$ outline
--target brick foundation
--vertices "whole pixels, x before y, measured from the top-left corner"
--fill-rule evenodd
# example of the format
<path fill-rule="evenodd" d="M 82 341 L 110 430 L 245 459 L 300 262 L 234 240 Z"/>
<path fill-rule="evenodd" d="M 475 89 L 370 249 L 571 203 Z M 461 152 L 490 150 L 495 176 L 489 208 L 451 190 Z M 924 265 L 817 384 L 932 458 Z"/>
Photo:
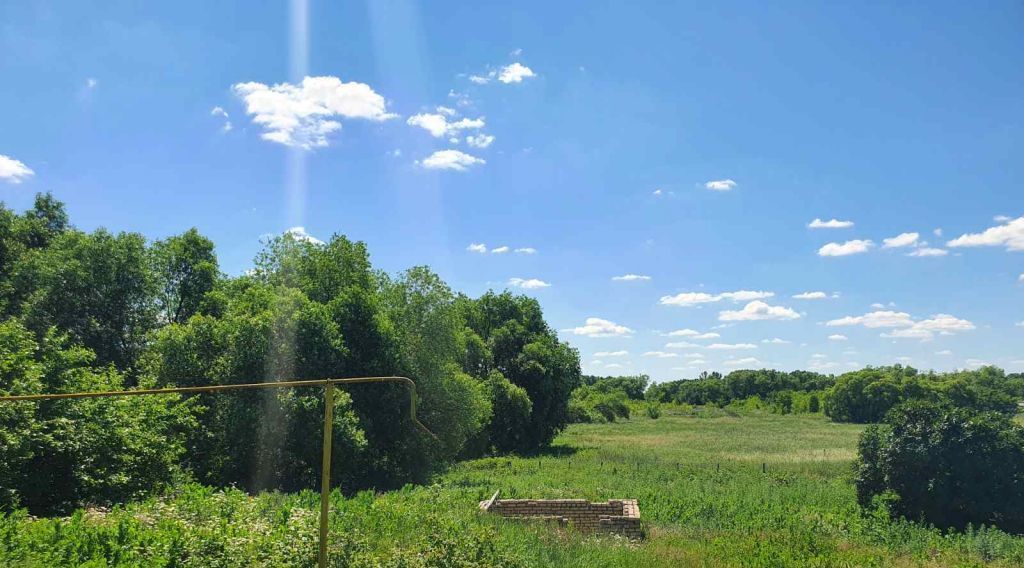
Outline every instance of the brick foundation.
<path fill-rule="evenodd" d="M 489 500 L 480 502 L 480 510 L 505 517 L 533 519 L 556 523 L 560 526 L 570 526 L 583 533 L 605 533 L 618 534 L 631 539 L 643 539 L 643 534 L 640 523 L 640 513 L 636 500 L 621 500 L 613 499 L 606 502 L 591 502 L 580 499 L 535 500 L 531 499 L 498 499 L 497 491 Z"/>

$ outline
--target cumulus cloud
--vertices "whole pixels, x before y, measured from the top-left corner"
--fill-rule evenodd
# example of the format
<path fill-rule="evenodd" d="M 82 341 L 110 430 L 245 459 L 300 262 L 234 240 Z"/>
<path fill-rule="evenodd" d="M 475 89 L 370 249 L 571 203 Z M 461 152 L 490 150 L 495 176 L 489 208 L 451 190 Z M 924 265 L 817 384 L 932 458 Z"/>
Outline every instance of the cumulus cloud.
<path fill-rule="evenodd" d="M 678 341 L 676 342 L 672 342 L 666 343 L 665 348 L 670 349 L 700 348 L 701 348 L 701 345 L 685 341 Z"/>
<path fill-rule="evenodd" d="M 852 255 L 866 252 L 874 245 L 873 241 L 866 239 L 856 239 L 847 241 L 843 243 L 831 242 L 823 246 L 819 249 L 817 255 L 825 257 L 834 257 Z"/>
<path fill-rule="evenodd" d="M 916 257 L 940 257 L 948 255 L 948 251 L 944 249 L 934 248 L 922 246 L 913 250 L 907 254 L 907 256 Z"/>
<path fill-rule="evenodd" d="M 538 251 L 534 248 L 530 247 L 522 247 L 514 249 L 514 253 L 521 254 L 531 255 L 536 253 Z"/>
<path fill-rule="evenodd" d="M 470 135 L 465 138 L 468 145 L 475 148 L 482 149 L 489 147 L 495 141 L 495 136 L 481 133 L 477 135 Z"/>
<path fill-rule="evenodd" d="M 605 351 L 593 353 L 595 357 L 615 357 L 626 356 L 630 353 L 626 350 L 620 350 L 616 351 Z"/>
<path fill-rule="evenodd" d="M 741 310 L 728 310 L 719 312 L 718 321 L 746 321 L 769 320 L 789 320 L 801 318 L 800 314 L 789 308 L 781 306 L 773 306 L 761 301 L 758 300 L 747 303 Z"/>
<path fill-rule="evenodd" d="M 427 131 L 436 138 L 457 136 L 461 131 L 469 129 L 480 129 L 486 125 L 483 117 L 474 119 L 464 118 L 450 123 L 447 115 L 439 113 L 421 113 L 409 117 L 406 121 L 408 125 L 421 128 Z M 481 138 L 474 137 L 474 141 L 469 145 L 481 148 L 488 146 L 493 140 L 493 135 L 485 144 L 478 146 L 476 142 L 483 142 Z"/>
<path fill-rule="evenodd" d="M 839 220 L 835 218 L 825 221 L 819 218 L 816 218 L 808 224 L 808 228 L 817 229 L 828 229 L 849 228 L 854 226 L 854 222 L 846 220 Z"/>
<path fill-rule="evenodd" d="M 914 232 L 905 232 L 893 237 L 883 239 L 883 249 L 899 248 L 918 245 L 920 233 Z"/>
<path fill-rule="evenodd" d="M 718 191 L 728 191 L 733 189 L 738 185 L 733 179 L 724 179 L 722 180 L 713 180 L 705 183 L 705 188 L 708 189 Z"/>
<path fill-rule="evenodd" d="M 989 228 L 980 233 L 964 234 L 957 238 L 947 242 L 947 246 L 952 247 L 1003 246 L 1009 251 L 1024 251 L 1024 216 L 1014 219 L 1008 219 L 1004 224 Z"/>
<path fill-rule="evenodd" d="M 324 245 L 325 243 L 309 234 L 303 226 L 296 226 L 286 230 L 285 234 L 291 235 L 295 240 L 307 242 L 318 245 Z"/>
<path fill-rule="evenodd" d="M 776 337 L 769 339 L 762 339 L 760 343 L 767 344 L 790 344 L 790 341 Z"/>
<path fill-rule="evenodd" d="M 937 314 L 926 319 L 915 321 L 908 313 L 883 310 L 879 310 L 859 316 L 849 316 L 826 322 L 826 326 L 850 326 L 859 325 L 869 328 L 892 328 L 892 331 L 880 334 L 886 338 L 912 338 L 924 340 L 932 339 L 935 334 L 950 335 L 956 332 L 966 331 L 975 329 L 975 325 L 970 321 L 947 314 Z"/>
<path fill-rule="evenodd" d="M 509 278 L 508 285 L 525 289 L 540 289 L 550 287 L 551 284 L 539 279 L 531 278 L 532 279 L 514 278 Z"/>
<path fill-rule="evenodd" d="M 720 334 L 713 332 L 709 332 L 705 333 L 699 334 L 692 336 L 692 338 L 697 340 L 704 339 L 710 339 L 719 338 Z"/>
<path fill-rule="evenodd" d="M 956 332 L 974 330 L 975 326 L 972 322 L 947 314 L 937 314 L 928 319 L 914 322 L 911 326 L 883 333 L 881 337 L 892 338 L 908 338 L 926 340 L 932 339 L 935 334 L 951 335 Z"/>
<path fill-rule="evenodd" d="M 34 171 L 17 159 L 11 158 L 5 155 L 0 155 L 0 180 L 13 184 L 17 184 L 34 175 Z"/>
<path fill-rule="evenodd" d="M 611 277 L 613 281 L 647 281 L 651 280 L 651 276 L 629 273 L 624 275 Z"/>
<path fill-rule="evenodd" d="M 634 330 L 628 327 L 616 324 L 608 320 L 594 317 L 590 317 L 585 319 L 585 324 L 582 326 L 562 330 L 577 335 L 596 338 L 607 337 L 616 337 L 629 336 L 633 334 Z"/>
<path fill-rule="evenodd" d="M 450 170 L 457 171 L 467 171 L 471 166 L 486 164 L 485 160 L 462 152 L 457 150 L 448 149 L 435 152 L 421 162 L 423 166 L 428 169 Z"/>
<path fill-rule="evenodd" d="M 877 328 L 908 327 L 914 323 L 909 313 L 902 312 L 898 312 L 887 310 L 878 310 L 859 316 L 848 316 L 832 320 L 826 322 L 826 326 L 847 326 L 862 325 L 868 328 Z"/>
<path fill-rule="evenodd" d="M 486 245 L 482 243 L 473 243 L 468 246 L 466 250 L 470 252 L 478 253 L 482 254 L 488 252 Z"/>
<path fill-rule="evenodd" d="M 219 106 L 214 106 L 210 113 L 211 116 L 216 116 L 221 117 L 225 120 L 222 126 L 222 131 L 227 132 L 232 130 L 233 126 L 229 118 L 228 114 L 223 108 Z"/>
<path fill-rule="evenodd" d="M 761 366 L 762 362 L 756 358 L 752 357 L 745 357 L 747 358 L 733 359 L 723 361 L 723 365 L 730 367 L 749 366 Z"/>
<path fill-rule="evenodd" d="M 642 354 L 646 357 L 669 358 L 676 358 L 680 356 L 676 353 L 660 351 L 649 351 Z"/>
<path fill-rule="evenodd" d="M 774 292 L 760 291 L 741 290 L 733 292 L 726 292 L 714 295 L 702 292 L 686 292 L 670 296 L 664 296 L 660 298 L 659 303 L 665 305 L 688 307 L 706 303 L 712 303 L 727 299 L 736 302 L 748 301 L 768 298 L 774 296 Z"/>
<path fill-rule="evenodd" d="M 747 343 L 723 344 L 725 343 L 713 343 L 715 344 L 708 345 L 706 349 L 715 350 L 741 350 L 756 349 L 757 347 L 755 344 Z"/>
<path fill-rule="evenodd" d="M 844 335 L 840 334 L 833 334 L 828 336 L 828 339 L 832 341 L 844 341 L 848 340 L 848 337 Z"/>
<path fill-rule="evenodd" d="M 500 246 L 491 250 L 492 255 L 493 254 L 504 254 L 510 251 L 510 247 L 506 246 Z"/>
<path fill-rule="evenodd" d="M 524 79 L 536 77 L 535 73 L 528 67 L 516 62 L 502 68 L 498 74 L 498 80 L 503 83 L 507 84 L 516 83 L 521 83 Z"/>
<path fill-rule="evenodd" d="M 362 119 L 374 121 L 384 121 L 398 116 L 387 111 L 385 99 L 366 84 L 355 82 L 344 83 L 336 76 L 317 77 L 305 77 L 300 84 L 281 83 L 271 86 L 256 82 L 237 83 L 231 88 L 245 103 L 246 113 L 253 116 L 253 122 L 261 126 L 264 131 L 261 137 L 266 140 L 294 147 L 309 149 L 328 146 L 328 134 L 342 129 L 341 119 Z"/>
<path fill-rule="evenodd" d="M 797 299 L 811 300 L 812 299 L 824 299 L 828 298 L 828 294 L 822 291 L 809 291 L 793 295 L 792 298 Z"/>
<path fill-rule="evenodd" d="M 701 333 L 693 329 L 685 328 L 687 329 L 674 330 L 665 335 L 672 337 L 690 337 L 695 336 Z"/>

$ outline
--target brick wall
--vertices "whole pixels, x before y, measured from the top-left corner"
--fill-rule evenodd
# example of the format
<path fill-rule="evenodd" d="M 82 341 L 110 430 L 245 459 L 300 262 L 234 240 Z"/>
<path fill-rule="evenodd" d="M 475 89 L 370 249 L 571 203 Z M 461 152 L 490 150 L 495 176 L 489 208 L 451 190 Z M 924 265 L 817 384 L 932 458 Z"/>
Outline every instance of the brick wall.
<path fill-rule="evenodd" d="M 615 533 L 634 539 L 644 538 L 640 523 L 639 507 L 636 500 L 609 500 L 605 502 L 591 502 L 579 499 L 534 500 L 530 499 L 498 499 L 496 494 L 490 499 L 480 503 L 481 510 L 506 517 L 537 519 L 557 523 L 562 526 L 570 526 L 584 533 Z"/>

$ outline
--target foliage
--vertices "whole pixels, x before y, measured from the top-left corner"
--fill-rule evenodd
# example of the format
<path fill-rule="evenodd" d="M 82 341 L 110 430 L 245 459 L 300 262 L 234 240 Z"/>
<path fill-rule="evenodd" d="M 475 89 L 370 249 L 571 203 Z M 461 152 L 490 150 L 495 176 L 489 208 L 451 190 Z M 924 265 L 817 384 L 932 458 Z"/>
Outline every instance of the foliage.
<path fill-rule="evenodd" d="M 568 422 L 568 396 L 579 381 L 579 354 L 556 338 L 534 299 L 490 292 L 478 300 L 455 295 L 439 277 L 424 266 L 391 276 L 373 269 L 366 246 L 337 235 L 324 244 L 288 234 L 266 240 L 251 272 L 234 278 L 220 274 L 213 243 L 194 229 L 150 244 L 138 233 L 81 232 L 70 227 L 62 203 L 40 194 L 33 208 L 19 215 L 0 206 L 0 320 L 19 327 L 3 357 L 30 352 L 20 338 L 75 354 L 79 390 L 98 385 L 111 389 L 153 384 L 168 387 L 365 376 L 408 376 L 417 383 L 419 417 L 438 437 L 423 435 L 409 419 L 410 393 L 402 384 L 351 385 L 336 396 L 332 483 L 348 491 L 394 488 L 409 482 L 422 482 L 459 456 L 515 451 L 535 451 L 546 445 Z M 136 495 L 136 486 L 158 488 L 178 468 L 206 484 L 239 486 L 253 491 L 271 488 L 295 490 L 319 483 L 323 393 L 312 389 L 192 395 L 184 406 L 199 426 L 185 429 L 176 413 L 163 418 L 159 402 L 86 401 L 40 405 L 45 417 L 20 408 L 3 410 L 14 432 L 69 426 L 108 429 L 96 444 L 114 447 L 122 433 L 111 410 L 128 404 L 147 430 L 136 435 L 141 443 L 152 432 L 168 432 L 167 448 L 154 444 L 157 467 L 137 466 L 123 495 Z M 34 510 L 116 499 L 101 483 L 71 482 L 75 490 L 54 490 L 51 497 L 29 493 L 22 479 L 34 462 L 44 476 L 65 476 L 75 460 L 89 461 L 88 449 L 111 465 L 109 484 L 128 483 L 118 458 L 84 443 L 49 461 L 34 456 L 33 436 L 5 432 L 7 457 L 0 483 L 8 504 L 17 496 Z M 41 374 L 9 368 L 0 377 L 0 384 L 18 384 Z M 37 392 L 54 392 L 59 385 L 43 382 Z M 62 443 L 66 431 L 38 443 Z"/>
<path fill-rule="evenodd" d="M 856 479 L 857 497 L 861 506 L 868 507 L 881 496 L 892 514 L 914 520 L 923 519 L 940 527 L 962 529 L 969 525 L 990 525 L 1018 534 L 1024 532 L 1024 429 L 1005 415 L 994 412 L 979 412 L 966 408 L 943 407 L 935 404 L 915 401 L 896 407 L 887 415 L 884 425 L 873 425 L 865 431 L 860 440 Z"/>
<path fill-rule="evenodd" d="M 861 425 L 828 423 L 822 416 L 734 412 L 705 407 L 698 417 L 666 404 L 661 419 L 636 418 L 615 423 L 572 425 L 555 440 L 551 451 L 541 455 L 489 457 L 458 463 L 427 486 L 412 486 L 385 493 L 363 492 L 345 497 L 336 491 L 332 496 L 330 549 L 334 566 L 368 567 L 479 566 L 638 567 L 714 566 L 765 568 L 867 566 L 949 566 L 1006 568 L 1024 565 L 1024 539 L 987 526 L 952 534 L 917 523 L 861 512 L 849 474 Z M 315 557 L 317 501 L 315 493 L 247 495 L 237 490 L 183 485 L 166 496 L 105 511 L 92 509 L 61 519 L 32 519 L 21 513 L 0 518 L 0 565 L 27 566 L 309 566 Z M 544 525 L 507 521 L 479 514 L 476 504 L 497 489 L 508 498 L 575 498 L 602 500 L 615 496 L 637 497 L 650 539 L 636 546 L 615 538 L 590 538 Z"/>
<path fill-rule="evenodd" d="M 644 400 L 645 396 L 645 391 L 650 381 L 649 376 L 645 375 L 629 376 L 610 376 L 606 377 L 587 375 L 581 377 L 583 385 L 591 386 L 602 392 L 609 392 L 617 390 L 624 392 L 629 399 L 634 400 Z"/>
<path fill-rule="evenodd" d="M 868 423 L 880 421 L 890 409 L 902 402 L 912 400 L 936 402 L 982 411 L 994 411 L 1011 414 L 1017 411 L 1017 399 L 1021 396 L 1019 379 L 1007 375 L 1000 369 L 993 367 L 985 367 L 972 371 L 961 371 L 950 373 L 919 373 L 915 368 L 896 365 L 891 367 L 871 367 L 841 375 L 826 395 L 824 410 L 834 421 Z"/>
<path fill-rule="evenodd" d="M 734 401 L 743 401 L 755 395 L 762 400 L 771 400 L 776 393 L 791 391 L 795 395 L 802 392 L 819 391 L 832 385 L 833 377 L 807 371 L 782 372 L 774 370 L 763 369 L 761 370 L 736 370 L 724 376 L 717 373 L 704 373 L 701 378 L 689 380 L 688 379 L 658 383 L 651 386 L 646 393 L 648 399 L 668 403 L 699 405 L 711 404 L 724 406 Z"/>
<path fill-rule="evenodd" d="M 618 418 L 630 418 L 631 413 L 629 405 L 629 398 L 623 390 L 607 390 L 594 385 L 585 385 L 573 390 L 570 406 L 574 422 L 613 422 Z"/>
<path fill-rule="evenodd" d="M 86 499 L 94 503 L 110 503 L 133 499 L 163 488 L 172 481 L 184 448 L 182 430 L 194 427 L 189 408 L 174 395 L 125 399 L 100 398 L 94 399 L 7 403 L 0 406 L 0 511 L 21 504 L 36 514 L 62 512 Z M 71 346 L 66 338 L 51 330 L 40 342 L 15 319 L 0 323 L 0 395 L 18 395 L 124 389 L 124 376 L 111 368 L 93 368 L 94 355 L 85 348 Z"/>

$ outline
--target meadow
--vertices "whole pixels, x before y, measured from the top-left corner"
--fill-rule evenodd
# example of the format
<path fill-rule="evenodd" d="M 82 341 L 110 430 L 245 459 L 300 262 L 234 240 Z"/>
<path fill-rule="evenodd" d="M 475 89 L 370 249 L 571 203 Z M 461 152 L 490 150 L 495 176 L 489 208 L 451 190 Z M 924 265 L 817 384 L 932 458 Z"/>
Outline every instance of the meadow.
<path fill-rule="evenodd" d="M 634 413 L 632 419 L 611 424 L 572 424 L 545 453 L 533 456 L 485 458 L 459 462 L 428 484 L 380 494 L 365 491 L 350 497 L 334 494 L 331 539 L 332 565 L 379 567 L 536 566 L 1017 566 L 1024 564 L 1024 539 L 986 528 L 947 534 L 917 523 L 891 520 L 881 512 L 865 513 L 857 506 L 850 474 L 861 426 L 829 422 L 819 414 L 779 415 L 756 411 L 671 406 L 656 420 Z M 220 490 L 183 482 L 165 496 L 106 510 L 85 508 L 66 518 L 35 519 L 22 512 L 0 520 L 0 566 L 309 566 L 316 562 L 316 495 L 309 491 L 291 494 L 271 492 L 252 497 L 239 490 Z M 547 526 L 494 518 L 477 512 L 477 503 L 499 489 L 506 498 L 637 498 L 648 538 L 639 544 L 616 537 L 587 537 Z"/>

